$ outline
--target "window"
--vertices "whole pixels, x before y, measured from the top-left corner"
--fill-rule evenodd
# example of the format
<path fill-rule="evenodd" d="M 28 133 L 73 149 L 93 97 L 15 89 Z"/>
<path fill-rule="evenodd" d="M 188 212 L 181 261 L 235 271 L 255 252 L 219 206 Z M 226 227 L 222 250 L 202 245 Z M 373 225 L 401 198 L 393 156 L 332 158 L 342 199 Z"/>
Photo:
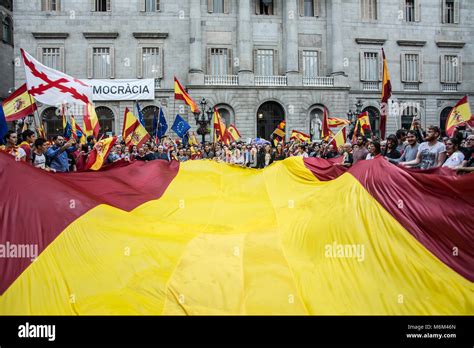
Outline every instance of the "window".
<path fill-rule="evenodd" d="M 3 42 L 7 43 L 8 44 L 13 45 L 13 30 L 12 21 L 9 17 L 5 16 L 2 21 L 3 33 L 2 38 Z"/>
<path fill-rule="evenodd" d="M 208 5 L 208 12 L 211 13 L 221 13 L 228 14 L 229 12 L 229 7 L 230 3 L 228 2 L 231 0 L 207 0 Z"/>
<path fill-rule="evenodd" d="M 401 63 L 402 69 L 402 82 L 421 82 L 421 74 L 420 55 L 416 53 L 407 53 L 402 55 L 402 65 Z"/>
<path fill-rule="evenodd" d="M 112 77 L 112 71 L 111 50 L 109 47 L 97 47 L 93 49 L 92 63 L 93 67 L 93 78 L 108 78 Z"/>
<path fill-rule="evenodd" d="M 460 20 L 460 0 L 443 0 L 442 5 L 442 21 L 443 23 L 454 24 L 459 24 Z"/>
<path fill-rule="evenodd" d="M 143 77 L 148 78 L 161 78 L 161 62 L 160 49 L 157 47 L 143 47 L 142 50 L 143 75 Z"/>
<path fill-rule="evenodd" d="M 256 75 L 261 76 L 273 76 L 274 74 L 274 50 L 270 49 L 260 49 L 256 50 Z"/>
<path fill-rule="evenodd" d="M 379 81 L 381 72 L 380 69 L 379 55 L 375 52 L 363 52 L 361 55 L 361 81 L 368 81 L 372 82 Z"/>
<path fill-rule="evenodd" d="M 61 52 L 62 50 L 58 47 L 45 47 L 41 48 L 41 60 L 43 64 L 51 68 L 56 70 L 63 71 Z"/>
<path fill-rule="evenodd" d="M 361 5 L 362 19 L 365 20 L 376 20 L 378 19 L 377 12 L 378 8 L 377 7 L 377 0 L 361 0 Z"/>
<path fill-rule="evenodd" d="M 232 73 L 229 66 L 230 60 L 229 53 L 227 48 L 208 48 L 208 75 L 219 76 L 231 75 Z"/>
<path fill-rule="evenodd" d="M 274 1 L 272 0 L 255 0 L 256 4 L 256 14 L 259 15 L 274 15 Z"/>
<path fill-rule="evenodd" d="M 415 0 L 406 0 L 405 7 L 405 20 L 408 22 L 414 22 L 415 20 Z"/>
<path fill-rule="evenodd" d="M 92 11 L 97 12 L 106 12 L 111 11 L 111 0 L 94 0 L 94 6 L 92 10 Z"/>
<path fill-rule="evenodd" d="M 160 11 L 160 0 L 144 0 L 145 2 L 145 12 L 153 12 Z"/>
<path fill-rule="evenodd" d="M 60 11 L 60 0 L 42 0 L 41 3 L 41 11 Z"/>
<path fill-rule="evenodd" d="M 308 78 L 315 77 L 319 76 L 319 66 L 318 51 L 303 51 L 302 56 L 303 73 L 303 77 Z"/>
<path fill-rule="evenodd" d="M 452 83 L 462 83 L 462 60 L 460 56 L 456 55 L 443 55 L 441 58 L 441 82 L 449 84 Z"/>

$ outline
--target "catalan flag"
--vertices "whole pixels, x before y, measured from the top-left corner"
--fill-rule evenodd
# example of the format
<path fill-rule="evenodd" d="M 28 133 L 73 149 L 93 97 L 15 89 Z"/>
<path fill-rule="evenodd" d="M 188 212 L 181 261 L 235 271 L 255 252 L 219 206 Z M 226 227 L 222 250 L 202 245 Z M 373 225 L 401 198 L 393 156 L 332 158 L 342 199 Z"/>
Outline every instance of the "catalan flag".
<path fill-rule="evenodd" d="M 106 161 L 107 158 L 112 148 L 117 141 L 117 137 L 113 136 L 115 137 L 110 137 L 103 139 L 99 141 L 95 144 L 93 149 L 87 158 L 86 169 L 96 171 L 100 169 Z"/>
<path fill-rule="evenodd" d="M 310 137 L 309 135 L 299 131 L 295 130 L 294 129 L 291 133 L 290 141 L 291 140 L 298 140 L 302 142 L 310 142 Z"/>
<path fill-rule="evenodd" d="M 453 136 L 456 126 L 463 124 L 470 121 L 470 120 L 474 119 L 474 116 L 471 111 L 467 95 L 459 101 L 451 111 L 447 119 L 446 124 L 446 133 L 449 137 Z"/>
<path fill-rule="evenodd" d="M 128 108 L 125 109 L 123 126 L 122 137 L 126 144 L 126 146 L 135 145 L 139 147 L 149 140 L 150 136 L 143 125 L 139 121 Z"/>
<path fill-rule="evenodd" d="M 179 82 L 175 76 L 174 79 L 174 87 L 175 99 L 182 100 L 191 108 L 191 112 L 195 113 L 199 113 L 200 111 L 196 103 L 188 94 Z"/>
<path fill-rule="evenodd" d="M 83 116 L 84 129 L 86 137 L 91 136 L 93 136 L 96 140 L 98 137 L 100 129 L 100 125 L 98 119 L 95 109 L 93 105 L 89 103 L 85 106 L 84 107 L 84 118 Z"/>
<path fill-rule="evenodd" d="M 2 223 L 0 240 L 0 315 L 332 315 L 472 315 L 474 283 L 472 240 L 474 189 L 472 176 L 439 175 L 399 168 L 380 157 L 370 161 L 360 161 L 348 169 L 330 170 L 332 163 L 320 158 L 291 157 L 258 171 L 211 161 L 165 161 L 135 162 L 96 172 L 54 175 L 17 162 L 8 154 L 0 153 L 0 168 L 9 168 L 0 174 L 0 186 L 8 188 L 9 195 L 0 195 Z M 36 257 L 8 257 L 18 245 L 37 246 Z M 55 204 L 34 204 L 32 196 Z M 398 199 L 396 192 L 403 194 L 403 210 Z M 288 201 L 294 202 L 294 209 L 288 209 Z M 26 185 L 33 177 L 36 185 Z M 211 214 L 202 207 L 216 210 Z M 75 202 L 74 210 L 66 207 Z"/>
<path fill-rule="evenodd" d="M 382 94 L 381 100 L 382 106 L 382 111 L 380 119 L 380 134 L 382 139 L 385 139 L 386 127 L 388 109 L 389 109 L 387 104 L 392 94 L 392 88 L 391 83 L 386 56 L 383 48 L 382 47 L 383 69 Z"/>
<path fill-rule="evenodd" d="M 3 101 L 2 105 L 4 112 L 6 121 L 9 122 L 16 120 L 21 119 L 31 114 L 33 114 L 37 107 L 35 102 L 28 92 L 26 84 L 24 84 Z"/>

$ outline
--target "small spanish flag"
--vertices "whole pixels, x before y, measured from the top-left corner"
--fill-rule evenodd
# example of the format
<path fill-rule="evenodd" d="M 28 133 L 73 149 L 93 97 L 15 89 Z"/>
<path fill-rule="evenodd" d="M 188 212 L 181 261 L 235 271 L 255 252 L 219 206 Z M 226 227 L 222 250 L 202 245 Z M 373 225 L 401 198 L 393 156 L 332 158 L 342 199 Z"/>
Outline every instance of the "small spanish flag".
<path fill-rule="evenodd" d="M 350 123 L 351 122 L 346 119 L 338 118 L 328 118 L 328 124 L 329 128 L 335 128 L 337 127 L 349 125 Z"/>
<path fill-rule="evenodd" d="M 291 134 L 290 140 L 298 140 L 305 143 L 310 141 L 310 136 L 304 133 L 300 132 L 296 130 L 293 130 Z"/>
<path fill-rule="evenodd" d="M 358 119 L 360 123 L 362 136 L 363 134 L 364 136 L 366 131 L 370 132 L 372 131 L 370 121 L 368 112 L 364 112 L 358 116 Z"/>
<path fill-rule="evenodd" d="M 196 103 L 188 94 L 179 82 L 175 76 L 174 78 L 174 87 L 175 99 L 182 100 L 189 106 L 190 106 L 192 112 L 195 113 L 199 113 L 200 111 Z"/>
<path fill-rule="evenodd" d="M 446 124 L 446 133 L 449 137 L 453 137 L 455 127 L 469 121 L 474 118 L 471 111 L 467 95 L 459 101 L 451 111 L 447 119 Z"/>
<path fill-rule="evenodd" d="M 113 146 L 117 140 L 117 137 L 110 137 L 99 141 L 95 144 L 94 148 L 88 157 L 86 165 L 86 170 L 98 170 L 102 167 L 108 156 Z"/>
<path fill-rule="evenodd" d="M 36 104 L 34 100 L 28 92 L 26 84 L 24 84 L 14 92 L 7 98 L 2 103 L 6 121 L 8 122 L 20 119 L 34 113 L 37 108 Z"/>
<path fill-rule="evenodd" d="M 383 67 L 383 73 L 382 92 L 381 103 L 386 104 L 390 98 L 392 94 L 392 88 L 391 83 L 386 56 L 383 48 L 382 47 Z M 386 126 L 388 109 L 388 105 L 382 105 L 382 111 L 380 119 L 380 125 L 379 127 L 381 138 L 385 140 Z"/>
<path fill-rule="evenodd" d="M 214 142 L 219 141 L 223 141 L 221 142 L 227 143 L 227 137 L 226 126 L 221 117 L 216 107 L 214 110 Z"/>
<path fill-rule="evenodd" d="M 85 135 L 88 136 L 94 136 L 95 139 L 97 139 L 99 134 L 100 128 L 100 127 L 97 115 L 95 109 L 93 105 L 89 103 L 89 104 L 85 105 L 84 108 L 84 116 L 83 118 Z"/>
<path fill-rule="evenodd" d="M 241 137 L 240 133 L 236 127 L 234 126 L 236 125 L 231 124 L 227 129 L 228 137 L 231 141 L 235 142 L 239 140 Z"/>
<path fill-rule="evenodd" d="M 144 126 L 140 122 L 127 107 L 125 110 L 123 128 L 122 137 L 126 144 L 126 146 L 135 145 L 139 147 L 149 140 L 150 136 Z"/>
<path fill-rule="evenodd" d="M 334 134 L 332 134 L 333 139 L 331 142 L 332 145 L 337 149 L 345 144 L 347 139 L 346 138 L 346 127 L 343 127 L 338 133 Z"/>

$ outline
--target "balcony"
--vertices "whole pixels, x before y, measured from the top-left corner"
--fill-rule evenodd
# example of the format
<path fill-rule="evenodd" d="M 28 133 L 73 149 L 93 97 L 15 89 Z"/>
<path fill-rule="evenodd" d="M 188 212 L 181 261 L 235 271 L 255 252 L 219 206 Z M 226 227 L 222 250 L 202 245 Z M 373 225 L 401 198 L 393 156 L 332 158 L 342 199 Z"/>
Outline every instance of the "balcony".
<path fill-rule="evenodd" d="M 442 91 L 445 92 L 457 92 L 458 90 L 458 84 L 456 83 L 443 83 L 442 86 Z"/>
<path fill-rule="evenodd" d="M 237 75 L 205 75 L 205 85 L 222 86 L 236 86 L 239 84 Z"/>
<path fill-rule="evenodd" d="M 404 82 L 403 85 L 404 91 L 419 91 L 419 82 Z"/>
<path fill-rule="evenodd" d="M 332 77 L 303 77 L 303 86 L 320 87 L 334 87 L 334 78 Z"/>
<path fill-rule="evenodd" d="M 286 76 L 255 76 L 255 86 L 286 86 L 288 85 Z"/>
<path fill-rule="evenodd" d="M 363 91 L 380 91 L 380 83 L 375 81 L 374 82 L 370 81 L 371 82 L 363 82 Z"/>

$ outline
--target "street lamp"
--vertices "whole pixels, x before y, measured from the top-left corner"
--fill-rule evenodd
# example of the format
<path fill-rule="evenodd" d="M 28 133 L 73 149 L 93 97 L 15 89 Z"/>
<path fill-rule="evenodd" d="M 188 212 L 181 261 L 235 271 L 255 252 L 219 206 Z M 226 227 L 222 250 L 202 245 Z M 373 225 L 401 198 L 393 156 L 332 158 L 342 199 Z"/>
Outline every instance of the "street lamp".
<path fill-rule="evenodd" d="M 348 113 L 347 114 L 348 119 L 350 123 L 349 136 L 351 137 L 355 128 L 355 125 L 357 121 L 358 116 L 361 114 L 362 110 L 363 104 L 361 100 L 357 100 L 356 104 L 355 105 L 356 109 L 355 112 L 350 109 Z"/>
<path fill-rule="evenodd" d="M 209 105 L 208 106 L 208 101 L 203 97 L 201 101 L 200 102 L 201 107 L 200 112 L 194 114 L 196 125 L 200 125 L 197 131 L 198 134 L 202 136 L 202 143 L 206 142 L 205 141 L 205 134 L 209 134 L 208 127 L 211 121 L 213 113 L 213 109 L 214 108 Z"/>

